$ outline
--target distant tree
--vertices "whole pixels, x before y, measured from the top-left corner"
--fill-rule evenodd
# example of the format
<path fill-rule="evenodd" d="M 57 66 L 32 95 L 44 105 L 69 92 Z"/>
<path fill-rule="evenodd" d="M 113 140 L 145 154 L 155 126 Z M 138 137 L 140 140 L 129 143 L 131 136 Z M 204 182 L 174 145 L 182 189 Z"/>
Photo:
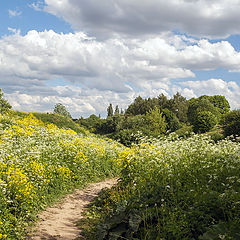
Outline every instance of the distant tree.
<path fill-rule="evenodd" d="M 109 106 L 107 109 L 107 117 L 112 117 L 113 115 L 113 108 L 111 102 Z"/>
<path fill-rule="evenodd" d="M 56 113 L 64 116 L 67 117 L 71 118 L 71 117 L 70 113 L 69 113 L 64 105 L 60 103 L 57 103 L 54 108 L 54 113 Z"/>
<path fill-rule="evenodd" d="M 115 116 L 120 114 L 120 113 L 119 109 L 118 104 L 115 109 L 114 114 Z"/>
<path fill-rule="evenodd" d="M 4 93 L 3 93 L 1 89 L 0 90 L 0 112 L 1 114 L 6 112 L 12 108 L 12 107 L 8 102 L 8 101 L 3 98 Z"/>

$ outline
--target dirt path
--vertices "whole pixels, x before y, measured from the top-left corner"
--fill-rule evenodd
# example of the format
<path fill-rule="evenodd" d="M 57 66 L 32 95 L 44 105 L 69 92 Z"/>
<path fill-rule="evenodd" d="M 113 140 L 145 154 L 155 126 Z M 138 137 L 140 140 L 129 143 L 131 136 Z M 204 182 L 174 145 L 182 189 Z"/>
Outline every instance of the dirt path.
<path fill-rule="evenodd" d="M 77 227 L 75 223 L 82 218 L 82 214 L 84 210 L 91 201 L 96 197 L 100 190 L 106 187 L 111 187 L 116 183 L 116 179 L 110 179 L 105 181 L 88 185 L 88 187 L 82 190 L 77 190 L 72 194 L 68 195 L 59 203 L 52 207 L 47 208 L 46 210 L 39 215 L 39 221 L 37 225 L 36 229 L 33 234 L 26 239 L 33 240 L 72 240 L 76 238 L 81 234 L 81 230 Z"/>

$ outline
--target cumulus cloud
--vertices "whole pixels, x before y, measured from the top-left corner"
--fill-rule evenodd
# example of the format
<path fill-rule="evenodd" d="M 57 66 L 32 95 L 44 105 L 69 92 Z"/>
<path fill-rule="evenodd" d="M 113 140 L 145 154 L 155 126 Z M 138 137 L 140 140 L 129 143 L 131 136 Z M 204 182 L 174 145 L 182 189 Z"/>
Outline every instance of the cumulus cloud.
<path fill-rule="evenodd" d="M 168 33 L 146 39 L 134 39 L 112 38 L 100 41 L 81 32 L 65 34 L 59 34 L 53 31 L 38 32 L 33 30 L 22 36 L 20 32 L 4 37 L 0 40 L 0 84 L 13 106 L 18 109 L 32 111 L 49 111 L 58 102 L 65 103 L 76 117 L 93 113 L 104 113 L 109 102 L 118 104 L 125 108 L 136 96 L 151 97 L 164 93 L 169 96 L 177 91 L 182 91 L 186 97 L 196 96 L 199 87 L 198 94 L 206 94 L 209 88 L 204 88 L 206 82 L 183 82 L 181 86 L 172 86 L 173 79 L 195 78 L 195 74 L 191 70 L 207 70 L 223 67 L 231 71 L 240 71 L 240 54 L 226 41 L 211 43 L 206 40 L 196 40 L 180 35 L 175 35 Z M 218 87 L 217 93 L 225 95 L 225 90 L 229 89 L 228 95 L 234 108 L 237 104 L 239 87 L 234 82 L 223 85 L 224 90 L 220 91 L 220 82 L 215 85 L 211 82 L 211 89 Z M 51 86 L 51 82 L 56 82 L 60 79 L 64 80 L 64 86 Z"/>
<path fill-rule="evenodd" d="M 222 95 L 226 97 L 230 104 L 233 110 L 234 109 L 240 109 L 240 101 L 239 103 L 240 95 L 240 87 L 237 83 L 232 81 L 228 82 L 221 79 L 208 79 L 210 80 L 200 81 L 187 81 L 180 83 L 183 87 L 185 86 L 189 88 L 185 88 L 180 92 L 187 97 L 197 97 L 203 95 Z"/>
<path fill-rule="evenodd" d="M 99 1 L 95 0 L 45 0 L 45 5 L 44 10 L 61 18 L 72 25 L 75 30 L 83 30 L 92 35 L 104 38 L 112 36 L 116 34 L 131 36 L 135 37 L 145 35 L 156 35 L 164 31 L 168 31 L 177 30 L 195 36 L 213 38 L 219 37 L 224 38 L 232 34 L 239 34 L 240 14 L 239 16 L 240 8 L 239 0 L 190 0 L 150 0 L 146 1 L 132 0 L 103 0 Z"/>

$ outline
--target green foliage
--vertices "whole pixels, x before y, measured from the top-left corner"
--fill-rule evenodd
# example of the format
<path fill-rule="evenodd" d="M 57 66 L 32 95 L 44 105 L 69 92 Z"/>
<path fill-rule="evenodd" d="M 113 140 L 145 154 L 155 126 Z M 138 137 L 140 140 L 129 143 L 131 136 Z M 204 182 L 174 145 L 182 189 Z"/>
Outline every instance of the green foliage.
<path fill-rule="evenodd" d="M 52 113 L 40 113 L 36 112 L 32 114 L 38 119 L 45 123 L 51 123 L 56 125 L 57 127 L 65 129 L 71 129 L 77 133 L 86 134 L 87 134 L 87 132 L 84 128 L 80 126 L 76 123 L 70 118 L 60 114 Z M 22 115 L 21 112 L 20 115 Z M 19 111 L 18 114 L 19 116 Z"/>
<path fill-rule="evenodd" d="M 189 240 L 194 239 L 214 240 L 226 239 L 238 240 L 240 235 L 240 204 L 240 187 L 239 183 L 240 175 L 240 166 L 239 162 L 240 144 L 227 140 L 220 141 L 216 144 L 206 135 L 194 135 L 187 139 L 178 139 L 174 134 L 158 140 L 143 141 L 121 153 L 118 162 L 122 167 L 120 183 L 104 196 L 96 203 L 99 225 L 95 230 L 99 240 L 122 239 L 142 239 L 146 240 L 159 239 Z"/>
<path fill-rule="evenodd" d="M 194 122 L 193 128 L 194 132 L 199 133 L 204 133 L 210 130 L 217 124 L 217 120 L 216 116 L 212 113 L 208 111 L 204 111 L 202 112 L 198 112 L 198 113 Z"/>
<path fill-rule="evenodd" d="M 224 134 L 225 136 L 236 135 L 240 136 L 240 110 L 234 110 L 224 115 L 222 120 L 221 123 L 223 124 Z"/>
<path fill-rule="evenodd" d="M 166 132 L 167 124 L 165 121 L 165 117 L 162 112 L 161 112 L 159 108 L 155 107 L 148 112 L 147 113 L 145 119 L 145 132 L 149 131 L 151 136 L 157 136 L 162 134 Z"/>
<path fill-rule="evenodd" d="M 137 143 L 136 131 L 132 129 L 123 129 L 121 130 L 114 135 L 113 138 L 118 141 L 122 144 L 126 146 L 130 146 L 134 143 Z"/>
<path fill-rule="evenodd" d="M 100 139 L 92 135 L 88 136 L 79 135 L 72 130 L 68 130 L 60 129 L 53 124 L 45 123 L 39 120 L 31 114 L 19 113 L 24 117 L 18 117 L 18 113 L 10 115 L 0 115 L 0 132 L 1 137 L 0 152 L 1 156 L 0 169 L 0 238 L 9 239 L 24 239 L 25 228 L 36 219 L 35 217 L 38 212 L 64 194 L 77 187 L 82 187 L 91 181 L 96 181 L 108 177 L 112 177 L 118 175 L 120 170 L 115 163 L 119 153 L 123 148 L 121 145 L 113 141 Z"/>
<path fill-rule="evenodd" d="M 113 115 L 113 108 L 111 102 L 109 106 L 107 109 L 107 117 L 112 117 Z"/>
<path fill-rule="evenodd" d="M 178 118 L 180 122 L 187 122 L 188 118 L 187 113 L 188 113 L 188 109 L 189 105 L 188 102 L 185 97 L 181 96 L 181 94 L 177 92 L 173 97 L 173 98 L 168 101 L 167 104 L 167 108 L 173 112 Z"/>
<path fill-rule="evenodd" d="M 165 120 L 167 124 L 167 130 L 171 131 L 171 132 L 175 131 L 180 128 L 180 123 L 178 119 L 175 114 L 171 111 L 165 108 L 163 109 L 162 110 L 163 115 L 165 118 Z"/>
<path fill-rule="evenodd" d="M 132 116 L 138 115 L 142 115 L 146 113 L 148 109 L 147 105 L 146 104 L 146 99 L 145 101 L 142 97 L 138 96 L 134 101 L 133 103 L 129 105 L 127 109 L 125 114 L 128 115 L 134 115 Z"/>
<path fill-rule="evenodd" d="M 97 116 L 93 114 L 91 115 L 87 118 L 84 119 L 82 116 L 80 119 L 76 120 L 76 123 L 80 125 L 81 126 L 82 126 L 90 131 L 90 132 L 95 133 L 99 133 L 101 126 L 105 120 L 103 119 L 99 119 L 101 118 Z"/>
<path fill-rule="evenodd" d="M 8 102 L 8 101 L 3 98 L 4 93 L 3 93 L 1 89 L 0 90 L 0 113 L 2 114 L 8 112 L 12 107 Z"/>
<path fill-rule="evenodd" d="M 217 120 L 221 119 L 220 118 L 220 114 L 218 110 L 214 106 L 208 99 L 209 98 L 203 97 L 199 97 L 201 98 L 195 99 L 194 98 L 189 100 L 188 117 L 189 122 L 194 125 L 196 120 L 197 120 L 198 116 L 199 113 L 202 112 L 207 112 L 205 111 L 211 112 L 215 117 L 216 115 Z"/>
<path fill-rule="evenodd" d="M 115 116 L 120 114 L 120 111 L 118 105 L 117 105 L 115 109 L 114 114 Z"/>
<path fill-rule="evenodd" d="M 175 131 L 175 133 L 180 137 L 190 137 L 193 132 L 193 129 L 191 124 L 190 126 L 188 125 L 184 124 L 181 126 L 182 127 Z"/>
<path fill-rule="evenodd" d="M 203 95 L 198 98 L 199 99 L 205 99 L 209 100 L 218 111 L 219 113 L 224 114 L 230 111 L 230 107 L 229 103 L 224 96 L 218 95 L 211 96 Z"/>
<path fill-rule="evenodd" d="M 70 113 L 69 113 L 64 105 L 60 103 L 57 103 L 54 108 L 54 113 L 56 113 L 64 116 L 67 117 L 71 118 L 71 117 Z"/>

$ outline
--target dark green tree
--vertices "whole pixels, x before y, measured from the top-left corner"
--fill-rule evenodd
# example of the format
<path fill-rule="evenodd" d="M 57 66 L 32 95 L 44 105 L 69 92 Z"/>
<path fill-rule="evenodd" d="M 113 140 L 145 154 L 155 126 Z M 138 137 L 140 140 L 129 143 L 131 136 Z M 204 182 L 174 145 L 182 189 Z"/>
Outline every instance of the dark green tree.
<path fill-rule="evenodd" d="M 1 89 L 0 90 L 0 111 L 1 115 L 3 113 L 5 113 L 11 109 L 12 107 L 8 102 L 8 101 L 3 98 L 4 93 L 3 93 Z"/>
<path fill-rule="evenodd" d="M 194 98 L 191 99 L 187 102 L 189 102 L 188 115 L 188 119 L 191 124 L 194 125 L 198 117 L 198 113 L 203 112 L 210 112 L 214 115 L 215 115 L 218 121 L 220 118 L 220 114 L 219 112 L 209 100 L 207 97 L 201 97 L 196 99 Z"/>
<path fill-rule="evenodd" d="M 187 122 L 188 118 L 188 110 L 189 104 L 185 97 L 184 97 L 179 93 L 177 92 L 171 99 L 167 101 L 166 106 L 169 110 L 173 112 L 178 118 L 180 122 Z"/>
<path fill-rule="evenodd" d="M 166 108 L 165 108 L 161 110 L 163 114 L 164 117 L 165 115 L 165 120 L 167 124 L 167 130 L 171 131 L 171 132 L 175 131 L 180 128 L 180 123 L 178 119 L 174 113 L 168 109 Z"/>
<path fill-rule="evenodd" d="M 221 122 L 222 126 L 223 124 L 224 135 L 225 137 L 228 136 L 232 135 L 236 136 L 236 135 L 240 136 L 240 109 L 236 110 L 234 110 L 229 112 L 225 114 Z"/>
<path fill-rule="evenodd" d="M 107 117 L 112 117 L 113 115 L 113 108 L 111 102 L 107 109 Z"/>
<path fill-rule="evenodd" d="M 64 105 L 60 103 L 57 103 L 54 108 L 54 111 L 53 112 L 64 116 L 67 117 L 71 118 L 71 117 L 70 113 L 69 113 Z"/>
<path fill-rule="evenodd" d="M 166 96 L 162 93 L 162 95 L 161 93 L 158 97 L 158 104 L 161 110 L 162 109 L 163 109 L 167 107 L 168 100 Z"/>
<path fill-rule="evenodd" d="M 118 104 L 115 109 L 114 114 L 115 116 L 120 114 L 120 113 L 119 109 Z"/>
<path fill-rule="evenodd" d="M 129 115 L 133 115 L 133 116 L 145 114 L 147 110 L 146 101 L 147 100 L 145 100 L 140 96 L 138 96 L 134 101 L 133 103 L 129 105 L 125 113 L 125 114 Z"/>
<path fill-rule="evenodd" d="M 202 111 L 204 112 L 198 112 L 197 117 L 194 123 L 193 128 L 194 132 L 199 133 L 204 133 L 210 130 L 216 125 L 218 121 L 216 115 L 215 116 L 212 112 L 206 111 Z"/>

